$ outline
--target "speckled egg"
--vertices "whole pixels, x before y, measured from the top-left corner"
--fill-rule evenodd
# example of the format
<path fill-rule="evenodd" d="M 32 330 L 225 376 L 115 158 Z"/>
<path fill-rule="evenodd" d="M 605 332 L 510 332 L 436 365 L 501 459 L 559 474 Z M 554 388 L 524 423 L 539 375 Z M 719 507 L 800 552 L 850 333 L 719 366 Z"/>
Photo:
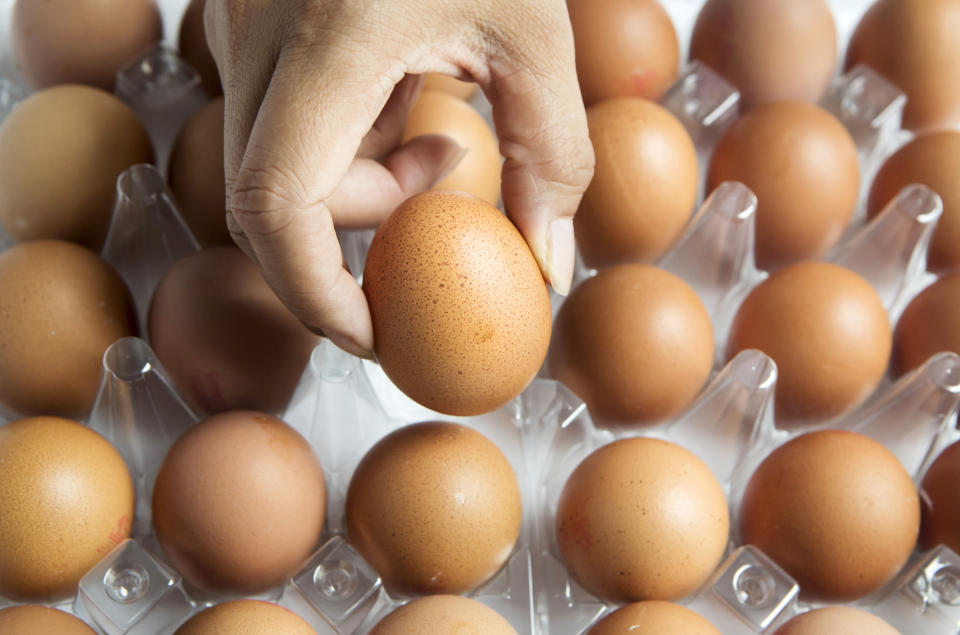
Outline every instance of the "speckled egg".
<path fill-rule="evenodd" d="M 458 596 L 446 595 L 434 595 L 413 601 L 395 610 L 384 618 L 370 631 L 369 635 L 516 635 L 516 631 L 504 618 L 492 609 L 475 600 Z"/>
<path fill-rule="evenodd" d="M 197 614 L 180 627 L 173 635 L 316 635 L 316 631 L 295 613 L 274 603 L 256 600 L 237 600 L 222 603 L 206 609 Z"/>
<path fill-rule="evenodd" d="M 463 81 L 453 77 L 437 73 L 432 73 L 424 75 L 423 86 L 423 90 L 442 92 L 453 96 L 465 101 L 469 101 L 477 91 L 477 84 L 471 82 Z"/>
<path fill-rule="evenodd" d="M 587 631 L 587 635 L 721 635 L 719 631 L 708 621 L 695 612 L 681 605 L 669 602 L 657 601 L 634 602 L 618 609 L 603 619 Z"/>

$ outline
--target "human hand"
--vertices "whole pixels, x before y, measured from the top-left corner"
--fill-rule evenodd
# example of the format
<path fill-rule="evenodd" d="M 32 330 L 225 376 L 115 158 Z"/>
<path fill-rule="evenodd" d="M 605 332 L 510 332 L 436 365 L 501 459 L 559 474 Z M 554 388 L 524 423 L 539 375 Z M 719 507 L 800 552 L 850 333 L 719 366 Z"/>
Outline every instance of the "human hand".
<path fill-rule="evenodd" d="M 502 197 L 508 215 L 526 239 L 547 280 L 558 292 L 567 293 L 572 276 L 575 246 L 572 219 L 593 171 L 593 154 L 576 76 L 572 37 L 565 0 L 207 0 L 205 19 L 207 37 L 221 75 L 225 96 L 225 171 L 227 190 L 228 226 L 235 240 L 256 263 L 281 300 L 308 326 L 321 332 L 350 353 L 369 357 L 373 348 L 372 323 L 364 293 L 344 266 L 334 227 L 373 226 L 408 197 L 429 188 L 458 163 L 463 150 L 447 136 L 418 137 L 401 146 L 405 117 L 417 94 L 420 73 L 437 72 L 474 79 L 489 98 L 503 156 Z"/>

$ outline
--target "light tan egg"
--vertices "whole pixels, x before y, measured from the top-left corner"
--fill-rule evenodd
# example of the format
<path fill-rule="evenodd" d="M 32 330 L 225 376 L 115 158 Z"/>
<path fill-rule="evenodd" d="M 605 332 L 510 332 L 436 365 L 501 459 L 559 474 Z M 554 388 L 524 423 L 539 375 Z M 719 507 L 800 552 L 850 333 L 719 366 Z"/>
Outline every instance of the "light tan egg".
<path fill-rule="evenodd" d="M 900 633 L 879 617 L 860 609 L 844 606 L 829 606 L 808 611 L 793 618 L 777 630 L 773 635 L 900 635 Z"/>
<path fill-rule="evenodd" d="M 63 611 L 41 605 L 23 605 L 0 609 L 0 633 L 7 635 L 96 635 L 94 631 L 79 619 Z"/>
<path fill-rule="evenodd" d="M 681 605 L 669 602 L 657 601 L 643 601 L 626 605 L 613 612 L 588 630 L 587 635 L 721 635 L 719 631 L 708 621 L 695 612 Z"/>
<path fill-rule="evenodd" d="M 516 635 L 516 631 L 504 618 L 492 609 L 475 600 L 458 596 L 446 595 L 434 595 L 413 601 L 395 610 L 384 618 L 370 631 L 371 635 Z"/>
<path fill-rule="evenodd" d="M 316 631 L 295 613 L 274 603 L 256 600 L 237 600 L 222 603 L 206 609 L 197 614 L 180 627 L 173 635 L 316 635 Z"/>
<path fill-rule="evenodd" d="M 180 55 L 200 74 L 206 94 L 211 97 L 215 97 L 223 93 L 217 66 L 206 40 L 203 17 L 206 0 L 191 0 L 184 12 L 181 22 L 178 41 Z"/>
<path fill-rule="evenodd" d="M 477 87 L 476 83 L 459 80 L 453 77 L 437 73 L 431 73 L 424 76 L 423 86 L 423 90 L 442 92 L 453 96 L 465 101 L 469 101 L 477 91 Z"/>

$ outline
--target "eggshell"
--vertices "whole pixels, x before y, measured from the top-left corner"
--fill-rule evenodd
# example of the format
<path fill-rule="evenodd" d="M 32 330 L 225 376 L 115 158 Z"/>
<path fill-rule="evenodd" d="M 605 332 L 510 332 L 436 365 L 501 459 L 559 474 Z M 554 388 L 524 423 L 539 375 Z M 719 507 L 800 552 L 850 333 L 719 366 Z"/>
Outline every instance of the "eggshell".
<path fill-rule="evenodd" d="M 960 551 L 960 492 L 957 487 L 960 482 L 960 443 L 954 443 L 945 449 L 931 465 L 923 479 L 921 487 L 922 519 L 920 538 L 920 548 L 926 550 L 942 544 L 956 551 Z"/>
<path fill-rule="evenodd" d="M 930 187 L 942 198 L 943 212 L 937 223 L 928 254 L 928 268 L 936 273 L 960 269 L 960 180 L 956 179 L 960 171 L 960 131 L 941 131 L 918 136 L 887 159 L 876 175 L 869 195 L 868 212 L 871 217 L 877 215 L 906 186 L 917 183 Z"/>
<path fill-rule="evenodd" d="M 708 0 L 700 11 L 691 36 L 690 58 L 702 61 L 729 81 L 741 92 L 741 107 L 750 108 L 763 104 L 786 100 L 818 101 L 828 86 L 837 62 L 837 39 L 836 26 L 828 3 L 824 0 Z"/>
<path fill-rule="evenodd" d="M 232 411 L 208 418 L 183 434 L 170 449 L 159 470 L 153 494 L 153 522 L 158 542 L 177 571 L 191 584 L 210 591 L 250 594 L 271 588 L 295 572 L 319 542 L 325 516 L 326 494 L 324 475 L 311 446 L 294 429 L 275 417 L 251 411 Z"/>
<path fill-rule="evenodd" d="M 180 132 L 173 146 L 169 167 L 169 183 L 178 203 L 180 213 L 200 243 L 205 246 L 225 245 L 230 246 L 234 244 L 226 225 L 226 213 L 224 167 L 224 99 L 220 96 L 200 107 L 191 117 Z"/>
<path fill-rule="evenodd" d="M 693 611 L 681 605 L 662 601 L 644 601 L 626 605 L 615 611 L 596 624 L 588 631 L 586 635 L 722 635 L 709 621 Z"/>
<path fill-rule="evenodd" d="M 960 270 L 940 279 L 915 297 L 901 315 L 894 333 L 893 360 L 892 367 L 895 375 L 901 375 L 923 364 L 933 355 L 942 351 L 950 351 L 960 354 Z"/>
<path fill-rule="evenodd" d="M 55 602 L 72 597 L 82 576 L 118 544 L 128 537 L 134 512 L 133 484 L 123 459 L 110 443 L 91 429 L 73 421 L 56 417 L 36 417 L 20 420 L 0 427 L 0 536 L 0 596 L 17 601 Z"/>
<path fill-rule="evenodd" d="M 273 603 L 255 600 L 236 600 L 219 604 L 201 611 L 180 627 L 173 635 L 316 635 L 316 631 L 294 612 Z"/>
<path fill-rule="evenodd" d="M 773 635 L 901 635 L 898 631 L 881 619 L 863 610 L 844 606 L 831 606 L 812 610 L 801 614 L 793 618 L 777 630 Z"/>
<path fill-rule="evenodd" d="M 508 558 L 519 535 L 523 515 L 518 482 L 509 462 L 496 445 L 469 427 L 451 423 L 429 422 L 406 426 L 386 436 L 365 455 L 352 476 L 346 500 L 346 517 L 349 540 L 378 572 L 389 590 L 405 593 L 462 593 L 477 587 L 499 570 Z"/>
<path fill-rule="evenodd" d="M 44 88 L 55 84 L 74 83 L 88 84 L 110 91 L 114 88 L 117 72 L 161 40 L 163 35 L 161 16 L 155 0 L 16 0 L 13 9 L 11 31 L 14 55 L 22 73 L 34 88 Z"/>
<path fill-rule="evenodd" d="M 744 492 L 740 510 L 740 530 L 742 543 L 756 545 L 781 566 L 799 583 L 801 595 L 806 600 L 851 601 L 869 595 L 890 581 L 906 563 L 916 542 L 920 519 L 920 505 L 913 482 L 894 454 L 879 443 L 861 434 L 843 430 L 822 430 L 801 435 L 774 450 L 755 471 Z"/>
<path fill-rule="evenodd" d="M 610 98 L 634 96 L 654 100 L 658 100 L 677 77 L 680 52 L 676 31 L 666 11 L 657 0 L 568 0 L 567 5 L 574 34 L 577 71 L 584 102 L 588 105 Z"/>
<path fill-rule="evenodd" d="M 707 178 L 707 187 L 711 191 L 725 181 L 738 181 L 747 185 L 758 197 L 756 217 L 756 261 L 761 268 L 772 270 L 794 262 L 818 258 L 835 244 L 849 224 L 858 200 L 860 173 L 856 145 L 846 128 L 832 115 L 819 107 L 803 102 L 781 102 L 757 108 L 736 121 L 721 138 L 711 158 Z"/>
<path fill-rule="evenodd" d="M 250 260 L 236 247 L 219 247 L 192 254 L 175 263 L 160 282 L 154 294 L 149 313 L 149 327 L 151 343 L 158 357 L 180 391 L 209 414 L 244 407 L 278 414 L 287 406 L 314 347 L 320 342 L 278 299 Z"/>
<path fill-rule="evenodd" d="M 869 283 L 851 271 L 833 264 L 809 262 L 796 264 L 776 272 L 752 291 L 738 310 L 731 331 L 728 347 L 728 360 L 744 349 L 759 349 L 775 360 L 779 372 L 775 398 L 777 418 L 792 422 L 824 420 L 852 410 L 870 395 L 883 377 L 890 357 L 892 338 L 890 323 L 881 301 Z"/>
<path fill-rule="evenodd" d="M 960 28 L 960 4 L 955 0 L 877 0 L 863 16 L 849 42 L 845 67 L 849 68 L 862 63 L 874 68 L 904 91 L 908 98 L 903 117 L 904 127 L 917 130 L 960 124 L 960 94 L 955 88 L 960 82 L 960 39 L 956 36 Z"/>
<path fill-rule="evenodd" d="M 63 241 L 34 241 L 11 247 L 0 255 L 0 401 L 5 407 L 24 415 L 49 414 L 80 418 L 88 414 L 95 399 L 100 377 L 102 354 L 117 339 L 136 334 L 136 318 L 131 298 L 122 280 L 110 266 L 91 251 Z"/>
<path fill-rule="evenodd" d="M 597 423 L 652 424 L 677 414 L 692 402 L 709 376 L 713 361 L 714 337 L 709 315 L 694 291 L 680 277 L 648 265 L 622 265 L 604 270 L 576 287 L 561 307 L 556 319 L 549 360 L 550 373 L 583 399 Z"/>
<path fill-rule="evenodd" d="M 581 255 L 588 266 L 599 267 L 634 261 L 652 262 L 664 254 L 681 233 L 693 209 L 698 189 L 698 164 L 694 145 L 683 125 L 668 111 L 656 103 L 637 98 L 620 98 L 599 103 L 588 110 L 588 124 L 596 158 L 594 178 L 587 189 L 574 219 L 575 233 Z"/>
<path fill-rule="evenodd" d="M 493 205 L 497 204 L 500 192 L 500 153 L 497 139 L 487 123 L 481 115 L 463 100 L 443 92 L 423 91 L 409 112 L 403 139 L 404 143 L 417 136 L 432 134 L 442 134 L 451 138 L 468 151 L 457 165 L 444 179 L 435 184 L 434 189 L 458 190 L 472 194 Z"/>
<path fill-rule="evenodd" d="M 130 165 L 151 162 L 153 158 L 151 143 L 144 129 L 130 108 L 114 96 L 90 87 L 70 85 L 55 87 L 35 93 L 16 107 L 0 126 L 0 223 L 11 237 L 20 241 L 53 238 L 69 240 L 99 251 L 110 222 L 117 176 Z"/>
<path fill-rule="evenodd" d="M 202 80 L 205 91 L 212 98 L 223 94 L 222 87 L 217 66 L 206 40 L 203 16 L 206 0 L 191 0 L 184 12 L 181 22 L 178 41 L 180 55 L 198 72 Z"/>
<path fill-rule="evenodd" d="M 370 631 L 369 635 L 480 635 L 517 635 L 512 626 L 501 616 L 492 609 L 472 599 L 449 595 L 435 595 L 416 600 L 397 609 L 385 617 Z"/>
<path fill-rule="evenodd" d="M 533 379 L 545 357 L 550 341 L 551 309 L 545 284 L 533 255 L 515 227 L 495 208 L 476 198 L 452 192 L 427 192 L 407 200 L 378 229 L 367 256 L 363 284 L 372 316 L 375 339 L 375 353 L 386 374 L 407 395 L 431 409 L 453 415 L 473 415 L 488 412 L 510 402 Z"/>
<path fill-rule="evenodd" d="M 676 600 L 684 597 L 703 584 L 719 563 L 727 544 L 729 525 L 728 509 L 721 486 L 705 464 L 691 452 L 670 442 L 649 438 L 628 438 L 613 442 L 593 452 L 571 474 L 560 496 L 556 514 L 556 527 L 559 550 L 569 570 L 584 588 L 602 598 L 618 602 L 646 600 Z"/>
<path fill-rule="evenodd" d="M 36 605 L 23 605 L 0 609 L 0 633 L 8 635 L 97 635 L 94 631 L 80 620 L 65 612 L 52 608 Z"/>
<path fill-rule="evenodd" d="M 428 91 L 433 91 L 445 93 L 465 101 L 469 101 L 476 92 L 477 88 L 476 84 L 472 82 L 461 81 L 453 77 L 437 73 L 431 73 L 424 76 L 423 86 L 423 90 Z"/>

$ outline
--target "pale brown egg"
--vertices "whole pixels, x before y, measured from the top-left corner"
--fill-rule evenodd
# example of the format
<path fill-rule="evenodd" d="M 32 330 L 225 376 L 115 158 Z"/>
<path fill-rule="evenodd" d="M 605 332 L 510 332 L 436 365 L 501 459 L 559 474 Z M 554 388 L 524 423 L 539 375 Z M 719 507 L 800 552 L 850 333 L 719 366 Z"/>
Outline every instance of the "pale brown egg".
<path fill-rule="evenodd" d="M 908 98 L 903 117 L 903 126 L 915 130 L 952 126 L 960 123 L 960 94 L 955 88 L 960 82 L 960 39 L 956 36 L 960 27 L 960 4 L 954 0 L 877 0 L 864 15 L 853 34 L 847 50 L 846 68 L 862 63 L 875 69 L 899 87 Z"/>
<path fill-rule="evenodd" d="M 175 263 L 160 282 L 152 298 L 148 323 L 151 343 L 159 359 L 180 391 L 203 410 L 212 413 L 241 408 L 248 408 L 273 413 L 280 413 L 289 402 L 313 349 L 320 341 L 278 299 L 252 262 L 237 247 L 218 247 L 192 254 Z"/>
<path fill-rule="evenodd" d="M 568 0 L 567 5 L 574 34 L 577 72 L 584 101 L 588 106 L 600 101 L 616 97 L 639 97 L 657 101 L 677 77 L 680 54 L 676 31 L 668 14 L 657 0 Z"/>
<path fill-rule="evenodd" d="M 938 222 L 928 251 L 928 270 L 940 273 L 960 268 L 960 179 L 956 178 L 960 171 L 960 131 L 939 131 L 918 136 L 887 159 L 876 175 L 869 195 L 868 208 L 869 216 L 876 216 L 906 186 L 916 183 L 928 186 L 942 198 L 943 212 Z"/>
<path fill-rule="evenodd" d="M 787 571 L 799 583 L 801 596 L 807 600 L 850 601 L 869 595 L 890 581 L 904 565 L 912 552 L 917 538 L 920 519 L 920 503 L 911 478 L 895 456 L 881 444 L 863 435 L 843 430 L 822 430 L 801 435 L 774 450 L 755 471 L 744 492 L 740 510 L 740 537 L 743 543 L 755 545 Z"/>
<path fill-rule="evenodd" d="M 698 188 L 698 163 L 694 145 L 684 126 L 666 109 L 653 102 L 637 98 L 620 98 L 599 103 L 588 110 L 588 124 L 596 158 L 594 177 L 584 195 L 574 220 L 576 239 L 584 262 L 593 268 L 628 262 L 652 262 L 664 254 L 681 233 L 693 210 Z"/>
<path fill-rule="evenodd" d="M 22 73 L 34 88 L 43 88 L 56 84 L 74 83 L 87 84 L 112 92 L 119 71 L 160 41 L 163 35 L 161 15 L 155 0 L 16 0 L 13 9 L 11 32 L 15 57 Z"/>
<path fill-rule="evenodd" d="M 593 452 L 571 474 L 560 496 L 556 516 L 556 527 L 559 549 L 569 570 L 584 588 L 602 598 L 618 602 L 649 600 L 679 600 L 703 584 L 720 562 L 728 541 L 729 515 L 723 490 L 708 467 L 691 452 L 670 442 L 649 438 L 629 438 L 613 442 Z"/>
<path fill-rule="evenodd" d="M 450 595 L 434 595 L 413 601 L 395 610 L 384 618 L 370 631 L 370 635 L 518 635 L 512 626 L 500 615 L 492 609 L 473 599 Z"/>
<path fill-rule="evenodd" d="M 477 85 L 472 82 L 462 81 L 450 76 L 437 73 L 431 73 L 424 76 L 423 85 L 423 90 L 428 91 L 435 91 L 445 93 L 453 96 L 465 101 L 469 101 L 477 91 Z"/>
<path fill-rule="evenodd" d="M 713 363 L 714 336 L 709 315 L 694 290 L 675 274 L 647 265 L 622 265 L 603 270 L 574 289 L 557 314 L 549 358 L 550 373 L 584 400 L 598 424 L 654 424 L 679 413 L 691 403 L 707 380 Z"/>
<path fill-rule="evenodd" d="M 742 107 L 751 108 L 763 104 L 786 100 L 818 101 L 828 86 L 837 62 L 837 32 L 830 6 L 823 0 L 708 0 L 699 13 L 691 38 L 690 59 L 702 61 L 729 81 L 740 91 Z"/>
<path fill-rule="evenodd" d="M 551 307 L 541 272 L 523 237 L 504 215 L 480 199 L 453 192 L 427 192 L 407 200 L 378 229 L 367 256 L 363 285 L 372 316 L 375 341 L 375 353 L 386 374 L 404 393 L 428 408 L 453 415 L 474 415 L 496 410 L 518 395 L 531 382 L 544 360 L 550 341 Z"/>
<path fill-rule="evenodd" d="M 206 0 L 191 0 L 184 12 L 181 22 L 178 43 L 180 54 L 200 75 L 206 93 L 212 98 L 223 94 L 222 87 L 217 66 L 206 40 L 203 17 Z"/>
<path fill-rule="evenodd" d="M 773 270 L 791 263 L 820 257 L 836 243 L 850 222 L 858 200 L 860 172 L 856 145 L 843 124 L 827 111 L 806 102 L 780 102 L 759 107 L 737 120 L 720 140 L 711 158 L 707 178 L 707 188 L 711 191 L 725 181 L 743 182 L 757 195 L 756 228 L 756 261 L 762 269 Z"/>
<path fill-rule="evenodd" d="M 881 301 L 869 283 L 853 272 L 833 264 L 810 262 L 796 264 L 776 272 L 752 291 L 737 311 L 728 343 L 728 360 L 744 349 L 759 349 L 775 360 L 779 372 L 775 399 L 777 416 L 789 422 L 824 420 L 852 410 L 871 394 L 885 374 L 890 357 L 892 338 L 890 323 Z"/>
<path fill-rule="evenodd" d="M 95 631 L 79 619 L 63 611 L 41 605 L 23 605 L 0 609 L 0 633 L 7 635 L 96 635 Z"/>
<path fill-rule="evenodd" d="M 921 365 L 937 352 L 948 351 L 960 354 L 960 270 L 940 279 L 915 297 L 901 315 L 894 332 L 892 366 L 893 373 L 899 376 Z"/>
<path fill-rule="evenodd" d="M 34 94 L 16 107 L 0 126 L 0 223 L 12 238 L 23 241 L 50 238 L 69 240 L 97 250 L 102 246 L 110 221 L 117 177 L 130 165 L 153 161 L 151 142 L 143 127 L 130 108 L 117 98 L 101 90 L 84 86 L 69 85 L 51 88 Z"/>
<path fill-rule="evenodd" d="M 293 574 L 319 543 L 325 517 L 326 489 L 322 469 L 309 443 L 291 427 L 275 417 L 251 411 L 231 411 L 206 419 L 182 435 L 172 446 L 162 464 L 156 480 L 152 504 L 155 535 L 172 565 L 191 584 L 215 592 L 249 594 L 271 589 Z"/>
<path fill-rule="evenodd" d="M 956 442 L 944 450 L 931 465 L 923 479 L 921 487 L 922 519 L 919 546 L 925 550 L 943 544 L 956 551 L 960 551 L 960 491 L 957 486 L 960 481 L 960 442 Z"/>
<path fill-rule="evenodd" d="M 434 189 L 456 190 L 472 194 L 493 205 L 497 204 L 500 192 L 500 153 L 497 139 L 487 123 L 479 113 L 463 100 L 443 92 L 423 91 L 409 113 L 403 139 L 404 143 L 419 135 L 440 134 L 450 137 L 468 151 L 460 162 L 447 176 L 435 185 Z"/>
<path fill-rule="evenodd" d="M 0 254 L 0 403 L 23 416 L 46 414 L 83 418 L 89 413 L 97 393 L 104 351 L 117 339 L 136 334 L 136 316 L 130 295 L 121 278 L 107 263 L 86 248 L 60 241 L 32 241 L 15 246 Z"/>
<path fill-rule="evenodd" d="M 0 546 L 0 596 L 19 601 L 55 602 L 73 596 L 81 577 L 129 535 L 134 512 L 134 489 L 125 461 L 108 441 L 89 428 L 71 420 L 54 417 L 37 417 L 20 420 L 0 427 Z"/>
<path fill-rule="evenodd" d="M 773 635 L 900 635 L 899 632 L 882 619 L 863 610 L 845 606 L 831 606 L 808 611 L 793 618 L 777 630 Z"/>
<path fill-rule="evenodd" d="M 226 213 L 224 167 L 224 99 L 219 97 L 200 107 L 191 117 L 180 132 L 174 144 L 170 158 L 168 179 L 182 216 L 202 246 L 226 245 L 230 246 L 234 244 L 226 225 Z"/>
<path fill-rule="evenodd" d="M 721 635 L 719 631 L 708 621 L 695 612 L 679 604 L 661 601 L 643 601 L 624 606 L 610 614 L 591 628 L 586 635 Z"/>
<path fill-rule="evenodd" d="M 414 594 L 467 592 L 485 582 L 503 566 L 513 549 L 522 523 L 522 507 L 518 481 L 509 462 L 496 445 L 474 429 L 454 423 L 429 422 L 406 426 L 386 436 L 367 452 L 352 476 L 346 500 L 346 520 L 349 540 L 378 572 L 388 590 Z"/>
<path fill-rule="evenodd" d="M 274 603 L 256 600 L 237 600 L 222 603 L 206 609 L 195 615 L 178 629 L 174 635 L 316 635 L 316 631 L 295 613 Z"/>

